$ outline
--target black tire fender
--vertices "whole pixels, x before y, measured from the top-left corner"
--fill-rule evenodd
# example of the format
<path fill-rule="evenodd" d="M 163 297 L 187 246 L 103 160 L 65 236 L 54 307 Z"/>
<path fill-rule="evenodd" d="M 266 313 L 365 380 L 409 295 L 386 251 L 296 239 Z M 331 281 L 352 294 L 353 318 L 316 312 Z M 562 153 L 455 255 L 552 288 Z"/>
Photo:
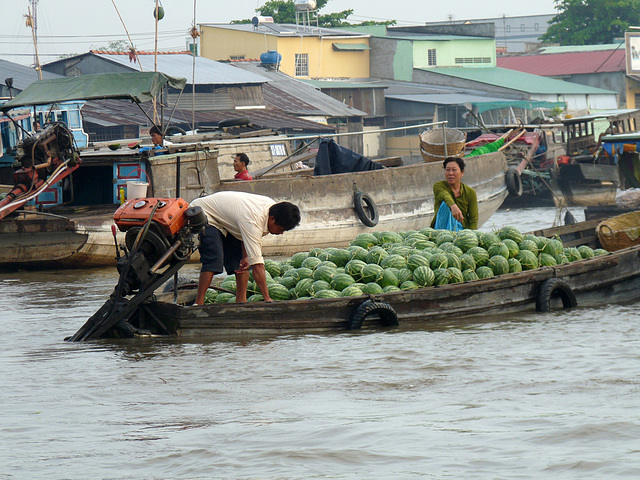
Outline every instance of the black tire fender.
<path fill-rule="evenodd" d="M 561 298 L 564 308 L 575 308 L 577 305 L 577 301 L 574 293 L 571 288 L 566 282 L 559 278 L 552 278 L 545 280 L 539 288 L 536 298 L 536 312 L 548 312 L 550 308 L 551 297 L 557 296 Z"/>
<path fill-rule="evenodd" d="M 179 134 L 182 135 L 186 135 L 186 131 L 180 127 L 172 125 L 167 128 L 165 132 L 165 135 L 170 136 Z"/>
<path fill-rule="evenodd" d="M 520 174 L 515 167 L 510 167 L 505 174 L 505 181 L 508 191 L 510 195 L 517 198 L 521 196 L 523 192 L 523 188 L 521 179 Z"/>
<path fill-rule="evenodd" d="M 398 318 L 396 313 L 392 307 L 389 304 L 372 300 L 366 300 L 355 309 L 349 319 L 347 326 L 347 330 L 355 330 L 360 329 L 365 318 L 373 314 L 379 315 L 381 326 L 398 326 Z"/>
<path fill-rule="evenodd" d="M 354 192 L 354 206 L 356 214 L 360 220 L 365 226 L 372 227 L 377 226 L 379 219 L 379 215 L 377 205 L 371 196 L 361 191 Z M 365 210 L 364 203 L 369 213 Z"/>
<path fill-rule="evenodd" d="M 246 125 L 250 123 L 251 121 L 249 117 L 238 117 L 236 118 L 232 118 L 224 120 L 218 122 L 217 127 L 220 128 L 236 126 Z"/>
<path fill-rule="evenodd" d="M 179 276 L 177 283 L 179 290 L 182 286 L 195 284 L 199 283 L 188 278 L 183 276 Z M 163 289 L 163 293 L 168 293 L 174 291 L 174 277 L 172 276 L 164 285 Z"/>

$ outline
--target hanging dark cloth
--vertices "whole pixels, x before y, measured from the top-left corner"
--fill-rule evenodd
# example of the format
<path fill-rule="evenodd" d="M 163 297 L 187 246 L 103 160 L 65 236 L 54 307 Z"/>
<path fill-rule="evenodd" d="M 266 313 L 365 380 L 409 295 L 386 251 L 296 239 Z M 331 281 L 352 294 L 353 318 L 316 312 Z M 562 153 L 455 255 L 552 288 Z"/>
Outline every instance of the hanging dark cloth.
<path fill-rule="evenodd" d="M 372 161 L 366 157 L 356 153 L 349 149 L 339 145 L 333 139 L 322 139 L 320 142 L 315 164 L 314 173 L 315 176 L 375 170 L 385 168 L 384 166 Z"/>

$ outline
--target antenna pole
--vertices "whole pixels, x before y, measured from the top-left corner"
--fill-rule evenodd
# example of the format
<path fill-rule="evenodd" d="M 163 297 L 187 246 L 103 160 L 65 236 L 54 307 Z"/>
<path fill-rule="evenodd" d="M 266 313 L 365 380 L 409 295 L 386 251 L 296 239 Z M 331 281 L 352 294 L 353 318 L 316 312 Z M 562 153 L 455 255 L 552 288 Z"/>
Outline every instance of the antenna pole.
<path fill-rule="evenodd" d="M 43 79 L 39 57 L 37 43 L 37 6 L 38 0 L 31 0 L 31 7 L 28 7 L 28 13 L 29 14 L 25 15 L 26 21 L 26 26 L 32 29 L 32 35 L 34 46 L 34 60 L 35 68 L 38 73 L 39 79 L 42 80 Z M 33 14 L 31 13 L 33 8 Z"/>

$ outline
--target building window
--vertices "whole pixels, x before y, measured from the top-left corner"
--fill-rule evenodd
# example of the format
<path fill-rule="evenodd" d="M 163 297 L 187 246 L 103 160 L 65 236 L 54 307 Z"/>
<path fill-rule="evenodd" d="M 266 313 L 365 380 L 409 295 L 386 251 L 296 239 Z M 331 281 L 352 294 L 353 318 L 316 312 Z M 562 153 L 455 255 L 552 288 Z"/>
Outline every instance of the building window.
<path fill-rule="evenodd" d="M 539 31 L 539 24 L 537 23 L 534 24 L 534 29 L 535 31 Z"/>
<path fill-rule="evenodd" d="M 460 57 L 456 57 L 455 59 L 455 63 L 458 64 L 482 64 L 491 63 L 491 58 L 489 57 L 470 57 L 466 58 Z"/>
<path fill-rule="evenodd" d="M 436 53 L 436 49 L 428 49 L 427 56 L 428 54 L 428 66 L 436 66 L 437 64 Z"/>
<path fill-rule="evenodd" d="M 232 61 L 244 60 L 245 59 L 245 55 L 231 55 L 230 58 L 231 62 Z"/>
<path fill-rule="evenodd" d="M 520 25 L 520 29 L 523 33 L 525 30 L 525 25 L 523 24 Z"/>
<path fill-rule="evenodd" d="M 506 31 L 509 32 L 511 31 L 511 25 L 507 25 L 506 27 Z"/>
<path fill-rule="evenodd" d="M 300 77 L 305 77 L 309 76 L 308 61 L 308 54 L 295 54 L 295 76 Z"/>

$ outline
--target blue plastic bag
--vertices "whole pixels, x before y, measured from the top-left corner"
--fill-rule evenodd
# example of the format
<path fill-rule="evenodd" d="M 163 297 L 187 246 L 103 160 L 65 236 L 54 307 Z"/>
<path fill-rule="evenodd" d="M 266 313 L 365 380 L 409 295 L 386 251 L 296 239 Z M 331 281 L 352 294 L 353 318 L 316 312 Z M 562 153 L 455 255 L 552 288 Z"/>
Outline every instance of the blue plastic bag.
<path fill-rule="evenodd" d="M 453 217 L 449 206 L 443 201 L 440 206 L 437 213 L 435 225 L 435 229 L 444 229 L 456 232 L 463 229 L 463 227 L 461 223 Z"/>

